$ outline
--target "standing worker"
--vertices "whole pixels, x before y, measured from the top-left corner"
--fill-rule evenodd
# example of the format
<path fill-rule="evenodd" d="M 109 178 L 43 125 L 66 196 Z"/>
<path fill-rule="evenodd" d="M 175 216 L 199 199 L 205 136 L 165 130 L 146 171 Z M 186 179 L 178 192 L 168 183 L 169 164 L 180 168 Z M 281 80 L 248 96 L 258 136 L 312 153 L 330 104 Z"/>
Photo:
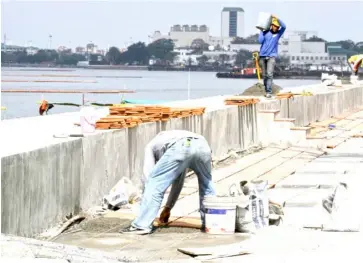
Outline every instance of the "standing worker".
<path fill-rule="evenodd" d="M 274 69 L 276 61 L 276 57 L 278 56 L 278 42 L 281 37 L 286 30 L 286 26 L 282 20 L 273 15 L 271 25 L 269 30 L 261 31 L 258 39 L 261 46 L 259 56 L 259 61 L 260 67 L 262 71 L 264 82 L 265 89 L 267 98 L 272 98 L 272 86 Z"/>
<path fill-rule="evenodd" d="M 144 173 L 144 177 L 143 181 L 145 186 L 138 217 L 132 222 L 131 227 L 123 230 L 121 233 L 141 235 L 153 233 L 153 223 L 161 206 L 164 195 L 169 186 L 173 184 L 168 200 L 167 204 L 160 216 L 160 221 L 164 223 L 168 221 L 171 211 L 180 193 L 183 186 L 185 174 L 188 168 L 192 169 L 196 174 L 198 178 L 200 202 L 200 210 L 202 222 L 202 230 L 205 226 L 205 209 L 202 201 L 205 196 L 215 196 L 215 188 L 212 179 L 211 171 L 212 163 L 211 150 L 206 139 L 202 136 L 188 131 L 180 130 L 167 131 L 161 132 L 145 147 Z"/>

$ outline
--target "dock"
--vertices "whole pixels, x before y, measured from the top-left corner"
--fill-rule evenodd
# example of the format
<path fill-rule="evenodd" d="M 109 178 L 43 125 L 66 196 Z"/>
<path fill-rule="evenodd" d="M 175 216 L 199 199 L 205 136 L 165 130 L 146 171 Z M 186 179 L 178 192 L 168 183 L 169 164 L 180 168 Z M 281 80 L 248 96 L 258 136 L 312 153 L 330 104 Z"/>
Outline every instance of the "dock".
<path fill-rule="evenodd" d="M 83 138 L 53 138 L 54 133 L 78 131 L 71 125 L 79 120 L 79 112 L 8 120 L 2 122 L 3 143 L 1 148 L 2 164 L 2 185 L 6 185 L 2 192 L 2 233 L 16 236 L 41 238 L 41 234 L 60 223 L 62 219 L 82 212 L 89 217 L 82 226 L 59 235 L 51 244 L 72 251 L 77 247 L 111 253 L 120 255 L 129 261 L 156 262 L 160 260 L 172 260 L 182 262 L 206 262 L 201 259 L 191 257 L 176 250 L 182 248 L 203 248 L 207 255 L 215 254 L 220 246 L 239 243 L 251 246 L 251 236 L 243 234 L 220 236 L 211 236 L 194 229 L 160 229 L 151 236 L 125 237 L 117 233 L 135 217 L 135 209 L 123 209 L 115 212 L 107 211 L 98 216 L 95 207 L 100 207 L 102 198 L 117 182 L 122 175 L 130 178 L 136 185 L 140 185 L 145 145 L 161 130 L 185 129 L 202 134 L 211 145 L 215 165 L 212 175 L 219 194 L 225 194 L 231 184 L 242 180 L 263 179 L 269 182 L 269 198 L 283 205 L 285 214 L 283 226 L 270 228 L 274 235 L 263 235 L 265 241 L 251 255 L 240 255 L 223 262 L 260 262 L 266 258 L 275 262 L 289 262 L 299 253 L 307 260 L 320 257 L 340 259 L 353 254 L 358 242 L 356 233 L 332 233 L 302 229 L 308 226 L 318 228 L 328 220 L 320 201 L 331 193 L 341 176 L 362 170 L 363 102 L 363 83 L 339 87 L 326 87 L 320 84 L 298 88 L 314 95 L 269 100 L 261 98 L 257 104 L 243 106 L 225 105 L 224 101 L 228 96 L 220 96 L 165 104 L 177 107 L 190 106 L 207 107 L 203 115 L 158 122 L 144 123 L 132 128 L 98 131 Z M 191 173 L 186 181 L 181 196 L 171 213 L 175 222 L 188 219 L 198 220 L 199 201 L 197 178 Z M 107 114 L 108 108 L 100 108 L 99 114 Z M 63 259 L 72 261 L 64 253 Z"/>

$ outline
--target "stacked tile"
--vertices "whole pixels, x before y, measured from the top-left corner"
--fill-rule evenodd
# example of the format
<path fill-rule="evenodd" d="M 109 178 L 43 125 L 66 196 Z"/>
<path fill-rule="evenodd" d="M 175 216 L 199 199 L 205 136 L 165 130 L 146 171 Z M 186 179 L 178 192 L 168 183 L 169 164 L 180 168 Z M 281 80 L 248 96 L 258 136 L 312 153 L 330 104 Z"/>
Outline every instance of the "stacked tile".
<path fill-rule="evenodd" d="M 134 116 L 121 116 L 109 115 L 107 116 L 102 118 L 96 122 L 96 129 L 113 129 L 130 128 L 134 127 L 143 122 L 140 117 Z"/>
<path fill-rule="evenodd" d="M 116 106 L 111 106 L 109 109 L 110 115 L 104 118 L 101 118 L 96 124 L 96 129 L 114 129 L 135 127 L 137 125 L 141 123 L 149 122 L 162 121 L 167 121 L 172 118 L 182 118 L 191 116 L 196 115 L 202 115 L 205 111 L 205 107 L 197 107 L 173 108 L 164 106 L 146 105 L 137 105 L 133 106 L 127 105 L 118 105 Z"/>
<path fill-rule="evenodd" d="M 225 99 L 225 105 L 230 105 L 245 106 L 255 104 L 259 102 L 259 99 L 255 98 L 248 98 L 240 96 L 233 96 L 235 97 L 230 97 Z"/>
<path fill-rule="evenodd" d="M 102 118 L 96 122 L 96 129 L 118 129 L 127 127 L 126 119 L 120 116 L 112 116 L 112 118 L 108 116 L 104 118 Z"/>

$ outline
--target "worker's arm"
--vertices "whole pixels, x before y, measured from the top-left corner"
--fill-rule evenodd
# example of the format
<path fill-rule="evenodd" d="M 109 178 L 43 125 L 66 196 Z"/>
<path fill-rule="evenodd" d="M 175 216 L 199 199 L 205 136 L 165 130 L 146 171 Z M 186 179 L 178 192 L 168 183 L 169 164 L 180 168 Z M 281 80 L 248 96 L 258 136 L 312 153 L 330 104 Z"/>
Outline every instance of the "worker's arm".
<path fill-rule="evenodd" d="M 153 141 L 149 142 L 145 148 L 144 158 L 143 175 L 143 179 L 142 181 L 143 185 L 143 189 L 145 186 L 145 184 L 155 165 L 156 164 L 155 157 L 153 149 Z"/>
<path fill-rule="evenodd" d="M 278 21 L 280 25 L 280 28 L 278 32 L 280 38 L 282 35 L 283 35 L 286 29 L 286 25 L 281 19 L 277 18 Z"/>
<path fill-rule="evenodd" d="M 166 205 L 167 208 L 172 209 L 178 199 L 184 184 L 184 182 L 188 169 L 184 169 L 186 170 L 177 178 L 173 184 L 170 192 L 168 198 Z"/>
<path fill-rule="evenodd" d="M 265 39 L 265 35 L 264 31 L 261 31 L 259 35 L 258 40 L 260 44 L 264 44 L 263 43 Z"/>

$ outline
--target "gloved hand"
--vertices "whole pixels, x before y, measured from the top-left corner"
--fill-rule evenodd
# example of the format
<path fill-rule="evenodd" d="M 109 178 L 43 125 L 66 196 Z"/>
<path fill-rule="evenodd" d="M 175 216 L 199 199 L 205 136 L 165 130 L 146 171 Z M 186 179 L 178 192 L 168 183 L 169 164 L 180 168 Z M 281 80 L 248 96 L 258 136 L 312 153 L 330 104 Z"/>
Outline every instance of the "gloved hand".
<path fill-rule="evenodd" d="M 160 215 L 159 219 L 160 223 L 166 224 L 166 222 L 167 224 L 170 216 L 170 213 L 171 209 L 167 207 L 164 207 L 164 208 Z"/>

